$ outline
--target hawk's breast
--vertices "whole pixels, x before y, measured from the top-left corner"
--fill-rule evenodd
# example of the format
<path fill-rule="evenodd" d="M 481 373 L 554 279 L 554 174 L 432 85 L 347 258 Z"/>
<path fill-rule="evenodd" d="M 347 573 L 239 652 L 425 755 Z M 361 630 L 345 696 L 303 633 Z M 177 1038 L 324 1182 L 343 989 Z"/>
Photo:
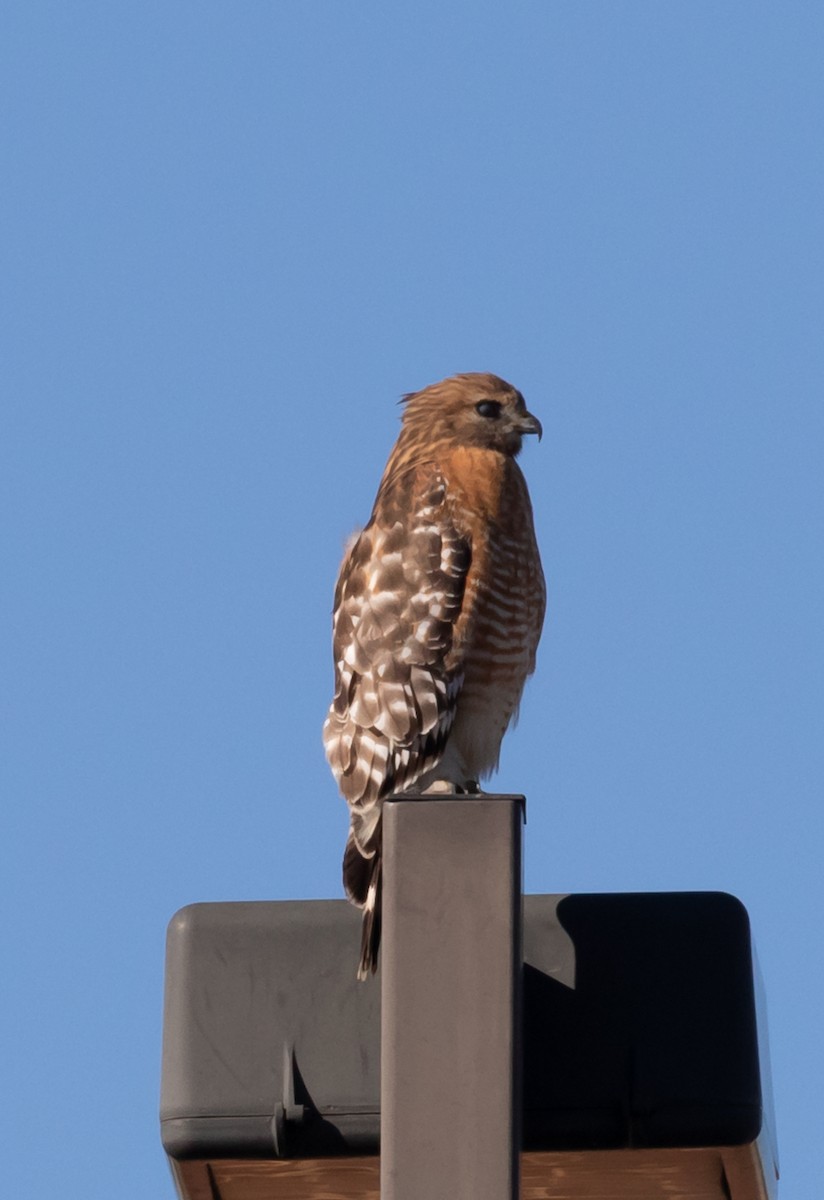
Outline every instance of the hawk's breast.
<path fill-rule="evenodd" d="M 515 715 L 527 676 L 532 673 L 545 610 L 545 586 L 534 530 L 531 507 L 523 475 L 514 460 L 495 455 L 466 451 L 456 456 L 458 469 L 450 480 L 450 491 L 456 522 L 472 540 L 472 565 L 467 582 L 465 603 L 468 613 L 464 650 L 465 676 L 451 736 L 471 778 L 481 777 L 496 768 L 502 737 Z"/>

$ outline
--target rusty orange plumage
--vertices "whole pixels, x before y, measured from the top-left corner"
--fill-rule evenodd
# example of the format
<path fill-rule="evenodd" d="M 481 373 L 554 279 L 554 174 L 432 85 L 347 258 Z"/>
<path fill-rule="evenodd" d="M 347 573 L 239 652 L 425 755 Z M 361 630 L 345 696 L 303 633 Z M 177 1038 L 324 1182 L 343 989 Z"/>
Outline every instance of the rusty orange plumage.
<path fill-rule="evenodd" d="M 490 373 L 457 375 L 406 397 L 402 429 L 384 472 L 369 523 L 352 544 L 341 567 L 334 601 L 333 638 L 336 692 L 324 726 L 324 744 L 331 769 L 350 807 L 351 827 L 344 857 L 344 882 L 348 897 L 365 910 L 359 978 L 375 968 L 380 935 L 381 806 L 385 796 L 404 791 L 471 790 L 497 766 L 501 740 L 517 709 L 526 678 L 533 672 L 545 609 L 545 587 L 526 482 L 515 460 L 525 433 L 541 433 L 540 423 L 527 411 L 521 392 Z"/>

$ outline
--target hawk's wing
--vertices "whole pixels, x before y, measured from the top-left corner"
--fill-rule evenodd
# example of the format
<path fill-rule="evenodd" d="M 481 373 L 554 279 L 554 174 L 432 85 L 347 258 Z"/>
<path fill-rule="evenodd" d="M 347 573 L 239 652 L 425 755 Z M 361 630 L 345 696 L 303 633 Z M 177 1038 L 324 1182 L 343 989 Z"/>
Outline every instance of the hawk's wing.
<path fill-rule="evenodd" d="M 463 682 L 462 648 L 468 613 L 462 611 L 472 549 L 467 538 L 460 535 L 447 511 L 445 482 L 435 464 L 423 464 L 387 481 L 378 495 L 370 522 L 355 541 L 342 565 L 335 597 L 333 627 L 336 693 L 323 730 L 326 753 L 336 779 L 352 810 L 354 840 L 358 850 L 369 858 L 374 852 L 373 837 L 380 817 L 380 799 L 411 784 L 439 761 L 454 717 L 456 701 Z"/>

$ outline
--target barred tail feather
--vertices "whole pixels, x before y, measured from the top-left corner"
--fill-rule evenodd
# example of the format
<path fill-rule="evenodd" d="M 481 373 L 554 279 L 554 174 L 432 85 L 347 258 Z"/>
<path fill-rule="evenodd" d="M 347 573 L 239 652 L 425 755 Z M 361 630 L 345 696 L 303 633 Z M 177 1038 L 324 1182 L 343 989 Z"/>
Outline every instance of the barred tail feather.
<path fill-rule="evenodd" d="M 377 968 L 381 931 L 381 855 L 378 851 L 371 861 L 372 875 L 368 889 L 363 915 L 360 960 L 357 973 L 358 980 L 366 980 L 370 973 L 374 974 Z"/>
<path fill-rule="evenodd" d="M 368 856 L 362 851 L 350 829 L 343 860 L 343 882 L 348 899 L 363 910 L 361 952 L 357 975 L 358 979 L 365 979 L 376 970 L 381 933 L 381 852 L 379 843 Z"/>

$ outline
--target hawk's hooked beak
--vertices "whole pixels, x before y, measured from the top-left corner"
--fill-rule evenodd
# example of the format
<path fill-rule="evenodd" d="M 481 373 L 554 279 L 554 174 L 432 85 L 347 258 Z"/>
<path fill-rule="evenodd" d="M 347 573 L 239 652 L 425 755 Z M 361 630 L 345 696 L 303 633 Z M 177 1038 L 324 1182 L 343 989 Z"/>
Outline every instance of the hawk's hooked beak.
<path fill-rule="evenodd" d="M 520 419 L 517 426 L 519 434 L 537 434 L 539 442 L 541 440 L 542 434 L 542 426 L 540 421 L 534 416 L 527 411 Z"/>

